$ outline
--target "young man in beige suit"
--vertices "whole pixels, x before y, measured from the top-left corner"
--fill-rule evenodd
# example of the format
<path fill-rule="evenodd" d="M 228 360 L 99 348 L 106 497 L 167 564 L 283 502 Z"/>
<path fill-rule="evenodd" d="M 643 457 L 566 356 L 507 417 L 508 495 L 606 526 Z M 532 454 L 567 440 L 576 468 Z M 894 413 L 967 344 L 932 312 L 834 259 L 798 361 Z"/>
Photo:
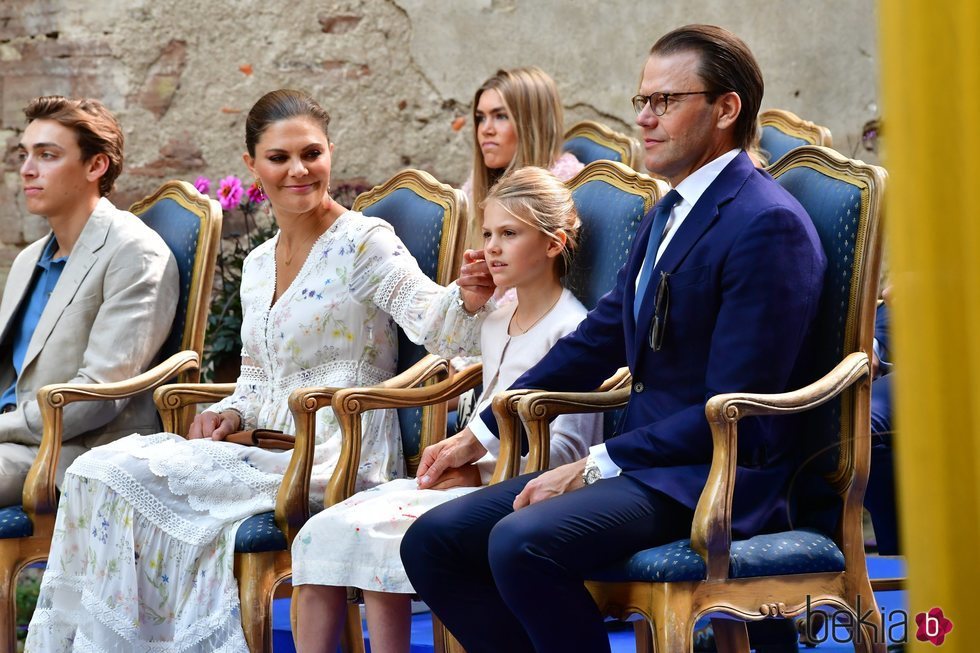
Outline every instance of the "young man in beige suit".
<path fill-rule="evenodd" d="M 123 134 L 116 120 L 99 101 L 43 96 L 32 101 L 24 111 L 29 122 L 18 145 L 22 185 L 27 209 L 47 219 L 52 232 L 22 250 L 12 265 L 0 304 L 0 507 L 20 503 L 24 480 L 37 452 L 43 428 L 36 396 L 39 387 L 53 383 L 104 383 L 124 380 L 146 370 L 154 361 L 173 321 L 178 294 L 178 271 L 173 255 L 159 236 L 130 213 L 116 209 L 105 196 L 110 192 L 123 164 Z M 160 430 L 150 395 L 126 401 L 76 403 L 65 408 L 59 475 L 83 451 L 131 433 Z"/>

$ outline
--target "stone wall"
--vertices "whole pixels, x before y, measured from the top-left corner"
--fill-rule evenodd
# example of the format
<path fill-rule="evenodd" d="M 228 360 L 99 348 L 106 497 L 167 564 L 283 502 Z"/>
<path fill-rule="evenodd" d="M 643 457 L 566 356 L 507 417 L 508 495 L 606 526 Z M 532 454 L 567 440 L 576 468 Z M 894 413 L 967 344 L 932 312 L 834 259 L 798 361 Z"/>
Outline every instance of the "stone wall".
<path fill-rule="evenodd" d="M 127 163 L 111 200 L 126 206 L 169 178 L 246 176 L 242 159 L 244 114 L 261 93 L 291 86 L 309 91 L 333 113 L 331 136 L 336 143 L 333 182 L 379 183 L 404 166 L 423 168 L 453 185 L 464 180 L 471 161 L 469 107 L 476 86 L 499 67 L 538 64 L 557 78 L 569 122 L 585 118 L 598 119 L 621 131 L 633 129 L 629 99 L 634 93 L 645 53 L 660 34 L 690 21 L 723 24 L 742 36 L 755 51 L 766 75 L 767 89 L 763 107 L 785 108 L 831 128 L 837 148 L 849 156 L 874 158 L 860 150 L 861 125 L 878 114 L 875 19 L 872 0 L 827 0 L 805 4 L 794 0 L 691 0 L 684 2 L 617 0 L 349 0 L 254 3 L 246 0 L 106 0 L 5 0 L 0 6 L 0 142 L 4 147 L 0 200 L 0 279 L 21 247 L 46 232 L 43 220 L 27 214 L 20 196 L 16 145 L 24 123 L 22 107 L 35 94 L 64 94 L 99 97 L 119 116 L 126 133 Z"/>

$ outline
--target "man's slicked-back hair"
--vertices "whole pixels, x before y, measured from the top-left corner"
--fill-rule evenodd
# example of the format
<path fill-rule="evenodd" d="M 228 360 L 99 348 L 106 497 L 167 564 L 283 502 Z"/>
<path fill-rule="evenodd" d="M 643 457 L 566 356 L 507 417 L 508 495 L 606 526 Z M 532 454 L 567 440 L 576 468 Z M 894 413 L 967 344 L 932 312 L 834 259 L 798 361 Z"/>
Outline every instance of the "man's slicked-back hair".
<path fill-rule="evenodd" d="M 667 56 L 682 52 L 696 52 L 700 56 L 699 76 L 713 99 L 727 92 L 735 92 L 740 96 L 742 106 L 734 127 L 734 136 L 737 146 L 747 149 L 754 143 L 757 130 L 757 119 L 764 91 L 763 77 L 756 59 L 744 41 L 724 28 L 711 25 L 694 24 L 678 28 L 661 37 L 650 50 L 650 55 Z"/>
<path fill-rule="evenodd" d="M 100 196 L 107 196 L 111 191 L 115 181 L 122 171 L 124 159 L 124 138 L 122 130 L 116 119 L 100 101 L 92 99 L 77 99 L 60 96 L 42 96 L 32 100 L 23 111 L 29 122 L 41 119 L 54 121 L 74 131 L 81 151 L 83 160 L 88 162 L 94 155 L 103 154 L 108 158 L 108 168 L 99 181 Z"/>

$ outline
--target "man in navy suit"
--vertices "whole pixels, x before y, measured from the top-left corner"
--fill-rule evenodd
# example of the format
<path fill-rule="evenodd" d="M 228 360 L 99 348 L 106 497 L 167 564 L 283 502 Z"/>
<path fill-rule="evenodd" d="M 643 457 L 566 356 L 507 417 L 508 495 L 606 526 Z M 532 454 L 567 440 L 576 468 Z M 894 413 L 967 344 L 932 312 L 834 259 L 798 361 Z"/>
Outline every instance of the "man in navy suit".
<path fill-rule="evenodd" d="M 651 49 L 634 103 L 643 133 L 647 169 L 669 180 L 674 189 L 642 221 L 616 285 L 573 333 L 564 338 L 512 387 L 573 391 L 592 390 L 624 364 L 633 372 L 632 394 L 618 435 L 591 450 L 589 457 L 538 475 L 526 475 L 476 492 L 424 514 L 407 533 L 400 551 L 415 588 L 468 651 L 608 651 L 602 618 L 582 582 L 590 573 L 639 550 L 689 536 L 694 507 L 706 480 L 713 446 L 703 407 L 710 396 L 730 391 L 784 392 L 808 334 L 820 296 L 826 263 L 816 232 L 802 207 L 764 172 L 755 169 L 744 150 L 753 142 L 764 83 L 758 65 L 744 42 L 722 28 L 694 24 L 666 34 Z M 754 417 L 740 422 L 737 479 L 733 510 L 734 536 L 741 537 L 788 527 L 787 491 L 800 454 L 786 422 Z M 419 487 L 429 487 L 498 447 L 494 417 L 486 410 L 471 427 L 424 452 L 419 471 Z"/>

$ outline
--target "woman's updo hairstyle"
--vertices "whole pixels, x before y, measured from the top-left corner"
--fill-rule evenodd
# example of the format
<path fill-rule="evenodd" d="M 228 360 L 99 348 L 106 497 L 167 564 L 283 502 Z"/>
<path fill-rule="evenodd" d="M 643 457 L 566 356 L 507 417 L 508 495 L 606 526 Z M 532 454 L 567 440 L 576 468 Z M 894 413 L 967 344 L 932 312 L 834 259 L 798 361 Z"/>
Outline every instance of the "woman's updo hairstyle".
<path fill-rule="evenodd" d="M 264 132 L 271 124 L 295 117 L 306 117 L 321 127 L 324 134 L 329 138 L 328 128 L 330 117 L 326 110 L 307 94 L 300 91 L 288 89 L 281 89 L 265 94 L 255 103 L 248 114 L 245 126 L 245 141 L 248 154 L 254 158 L 256 145 Z"/>
<path fill-rule="evenodd" d="M 570 268 L 573 251 L 576 247 L 581 223 L 570 192 L 566 185 L 551 173 L 540 167 L 528 166 L 513 171 L 501 178 L 489 191 L 481 207 L 483 209 L 492 202 L 496 202 L 508 213 L 560 243 L 559 233 L 563 233 L 566 237 L 558 270 L 559 277 L 564 276 Z"/>

